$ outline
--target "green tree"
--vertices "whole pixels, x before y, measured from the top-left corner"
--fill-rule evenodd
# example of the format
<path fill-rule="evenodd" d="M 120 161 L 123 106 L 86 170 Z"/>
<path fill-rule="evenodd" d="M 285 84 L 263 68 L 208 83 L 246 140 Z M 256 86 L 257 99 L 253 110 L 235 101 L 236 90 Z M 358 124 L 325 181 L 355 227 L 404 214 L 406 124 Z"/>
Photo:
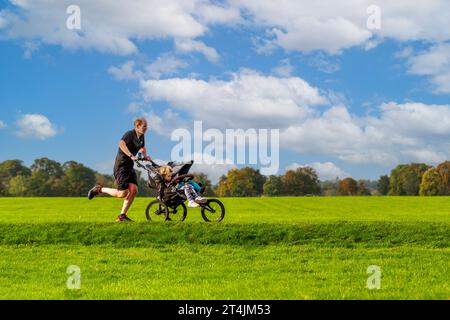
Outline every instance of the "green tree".
<path fill-rule="evenodd" d="M 95 172 L 91 169 L 86 167 L 82 164 L 78 163 L 74 161 L 71 161 L 64 163 L 63 167 L 64 173 L 63 182 L 65 191 L 67 196 L 82 196 L 86 195 L 88 190 L 96 183 L 96 179 Z"/>
<path fill-rule="evenodd" d="M 214 188 L 214 192 L 217 196 L 221 197 L 225 197 L 229 196 L 229 193 L 227 185 L 227 176 L 223 175 L 219 178 L 219 180 L 217 184 Z"/>
<path fill-rule="evenodd" d="M 337 179 L 335 180 L 322 181 L 321 184 L 322 195 L 327 196 L 335 196 L 339 195 L 339 190 L 338 192 L 339 184 L 339 179 L 335 178 Z"/>
<path fill-rule="evenodd" d="M 389 191 L 390 183 L 390 181 L 389 176 L 385 175 L 381 176 L 380 177 L 377 184 L 377 189 L 381 196 L 382 195 L 387 195 Z"/>
<path fill-rule="evenodd" d="M 28 191 L 29 181 L 29 176 L 17 175 L 9 180 L 9 187 L 8 191 L 11 196 L 22 197 L 27 195 Z"/>
<path fill-rule="evenodd" d="M 350 177 L 340 180 L 339 184 L 338 191 L 340 195 L 347 196 L 352 196 L 357 195 L 358 191 L 358 185 L 357 181 Z"/>
<path fill-rule="evenodd" d="M 279 196 L 283 194 L 283 182 L 280 176 L 272 175 L 271 175 L 266 181 L 263 186 L 263 191 L 264 195 L 271 196 Z"/>
<path fill-rule="evenodd" d="M 295 170 L 289 170 L 281 177 L 283 184 L 283 188 L 285 195 L 300 196 L 311 194 L 317 195 L 321 193 L 320 184 L 317 173 L 315 171 L 312 167 L 300 167 Z"/>
<path fill-rule="evenodd" d="M 31 167 L 32 172 L 30 180 L 30 185 L 29 189 L 28 194 L 32 196 L 64 196 L 66 193 L 66 187 L 63 181 L 64 173 L 63 166 L 62 168 L 61 164 L 53 160 L 46 158 L 39 158 L 41 159 L 36 159 Z"/>
<path fill-rule="evenodd" d="M 258 196 L 262 194 L 263 190 L 263 186 L 266 179 L 259 171 L 249 167 L 246 167 L 241 169 L 233 169 L 228 172 L 226 177 L 222 176 L 220 179 L 216 189 L 216 194 L 221 197 L 227 196 L 236 197 L 243 197 Z"/>
<path fill-rule="evenodd" d="M 436 169 L 439 174 L 441 177 L 442 182 L 443 186 L 442 195 L 450 195 L 450 161 L 445 161 L 437 166 Z"/>
<path fill-rule="evenodd" d="M 51 177 L 60 178 L 64 175 L 64 171 L 63 168 L 60 163 L 56 162 L 45 157 L 43 158 L 36 159 L 31 167 L 32 172 L 39 172 L 43 174 L 48 177 Z M 66 163 L 70 166 L 70 163 L 75 163 L 74 161 L 70 161 Z"/>
<path fill-rule="evenodd" d="M 0 196 L 8 195 L 9 185 L 10 181 L 13 177 L 20 176 L 27 177 L 31 175 L 31 170 L 25 166 L 21 160 L 6 160 L 0 164 Z"/>
<path fill-rule="evenodd" d="M 427 170 L 431 167 L 427 165 L 422 163 L 414 163 L 406 165 L 399 165 L 391 171 L 390 180 L 390 188 L 389 195 L 418 195 L 420 190 L 420 185 L 422 181 L 422 177 L 426 170 Z"/>
<path fill-rule="evenodd" d="M 364 196 L 370 196 L 371 194 L 370 190 L 367 187 L 367 182 L 363 180 L 359 180 L 358 183 L 357 191 L 357 195 Z"/>
<path fill-rule="evenodd" d="M 444 194 L 445 186 L 442 180 L 442 176 L 440 175 L 438 170 L 434 168 L 430 168 L 423 174 L 422 181 L 420 185 L 420 190 L 419 194 L 422 196 L 435 196 Z"/>

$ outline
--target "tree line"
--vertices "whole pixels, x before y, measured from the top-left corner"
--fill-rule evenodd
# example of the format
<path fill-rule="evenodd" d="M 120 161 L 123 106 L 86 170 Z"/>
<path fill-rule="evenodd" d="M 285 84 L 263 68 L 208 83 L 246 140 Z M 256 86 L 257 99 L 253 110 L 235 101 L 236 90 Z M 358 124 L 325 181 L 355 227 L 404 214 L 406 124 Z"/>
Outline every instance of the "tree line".
<path fill-rule="evenodd" d="M 38 158 L 34 162 L 29 169 L 21 160 L 7 160 L 0 163 L 0 196 L 25 196 L 42 197 L 86 196 L 88 190 L 97 183 L 107 186 L 115 187 L 115 181 L 112 175 L 101 174 L 75 161 L 68 161 L 62 164 L 56 161 L 46 158 Z M 139 188 L 139 192 L 141 196 L 150 196 L 149 188 Z M 145 185 L 146 181 L 138 174 L 139 185 Z"/>
<path fill-rule="evenodd" d="M 378 181 L 362 180 L 356 180 L 350 177 L 328 181 L 320 181 L 316 171 L 311 167 L 301 167 L 288 171 L 282 175 L 272 175 L 267 177 L 261 174 L 259 170 L 249 167 L 229 170 L 226 175 L 221 176 L 217 184 L 213 185 L 205 173 L 194 173 L 196 181 L 203 183 L 206 187 L 206 196 L 233 197 L 272 196 L 333 196 L 408 195 L 434 196 L 450 194 L 450 161 L 446 161 L 434 167 L 421 163 L 402 164 L 393 169 L 390 174 L 381 176 Z M 46 158 L 35 159 L 30 167 L 25 166 L 21 160 L 7 160 L 0 163 L 0 196 L 86 196 L 87 191 L 94 185 L 98 183 L 104 186 L 115 187 L 115 181 L 113 176 L 99 173 L 75 161 L 68 161 L 62 164 L 56 161 Z M 139 196 L 155 196 L 157 192 L 146 187 L 147 181 L 138 170 Z"/>

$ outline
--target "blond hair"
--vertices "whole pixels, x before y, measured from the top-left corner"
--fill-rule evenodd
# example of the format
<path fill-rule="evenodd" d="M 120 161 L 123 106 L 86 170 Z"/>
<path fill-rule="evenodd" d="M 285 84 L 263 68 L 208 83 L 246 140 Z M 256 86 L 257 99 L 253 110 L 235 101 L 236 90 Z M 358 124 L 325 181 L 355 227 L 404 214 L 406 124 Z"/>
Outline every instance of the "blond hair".
<path fill-rule="evenodd" d="M 147 124 L 147 120 L 143 117 L 139 118 L 136 118 L 134 121 L 134 126 L 135 128 L 139 126 L 140 126 L 145 123 L 146 124 Z"/>
<path fill-rule="evenodd" d="M 159 172 L 161 176 L 162 176 L 165 181 L 170 181 L 172 178 L 173 173 L 173 169 L 169 166 L 162 166 L 159 168 Z"/>

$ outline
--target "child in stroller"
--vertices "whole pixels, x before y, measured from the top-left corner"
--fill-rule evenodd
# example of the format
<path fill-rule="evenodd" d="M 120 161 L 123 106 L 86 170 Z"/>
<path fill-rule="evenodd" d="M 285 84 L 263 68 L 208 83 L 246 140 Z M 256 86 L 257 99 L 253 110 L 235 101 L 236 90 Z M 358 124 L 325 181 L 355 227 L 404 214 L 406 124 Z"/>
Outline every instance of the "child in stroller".
<path fill-rule="evenodd" d="M 192 180 L 186 182 L 182 180 L 176 186 L 176 190 L 182 190 L 186 196 L 188 203 L 188 207 L 199 207 L 199 203 L 206 203 L 208 199 L 202 198 L 201 194 L 204 189 L 202 185 Z M 159 168 L 159 174 L 163 179 L 166 186 L 172 181 L 173 175 L 173 171 L 172 167 L 168 165 L 164 165 Z"/>

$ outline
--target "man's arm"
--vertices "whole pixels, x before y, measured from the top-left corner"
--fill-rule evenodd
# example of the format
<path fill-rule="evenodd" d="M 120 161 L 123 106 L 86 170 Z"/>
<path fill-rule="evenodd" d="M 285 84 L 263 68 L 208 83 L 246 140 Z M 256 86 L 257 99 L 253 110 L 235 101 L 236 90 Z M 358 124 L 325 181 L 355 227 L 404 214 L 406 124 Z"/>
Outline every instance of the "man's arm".
<path fill-rule="evenodd" d="M 124 140 L 120 140 L 119 145 L 119 147 L 122 151 L 123 152 L 133 160 L 135 160 L 137 159 L 129 150 L 127 146 L 125 141 Z"/>

